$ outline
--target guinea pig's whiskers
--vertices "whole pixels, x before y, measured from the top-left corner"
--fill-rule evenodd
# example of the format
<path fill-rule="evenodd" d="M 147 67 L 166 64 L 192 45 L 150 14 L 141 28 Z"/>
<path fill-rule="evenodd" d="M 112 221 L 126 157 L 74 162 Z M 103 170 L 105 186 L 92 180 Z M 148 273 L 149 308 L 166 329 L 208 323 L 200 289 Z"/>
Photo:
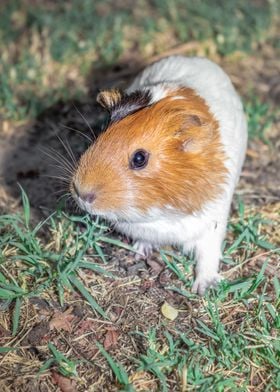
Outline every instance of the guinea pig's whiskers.
<path fill-rule="evenodd" d="M 58 195 L 62 193 L 63 194 L 59 196 L 59 200 L 60 199 L 65 196 L 68 192 L 65 192 L 66 189 L 61 189 L 50 193 L 49 196 L 54 196 Z"/>
<path fill-rule="evenodd" d="M 61 165 L 57 164 L 51 164 L 48 166 L 58 169 L 58 174 L 60 174 L 65 179 L 69 179 L 69 182 L 72 177 L 73 173 L 71 170 L 71 173 L 68 169 Z"/>
<path fill-rule="evenodd" d="M 113 223 L 111 221 L 110 224 L 112 231 L 115 231 L 116 227 L 118 223 L 118 219 L 117 221 Z"/>
<path fill-rule="evenodd" d="M 66 158 L 60 153 L 57 151 L 51 148 L 48 148 L 48 151 L 44 149 L 42 149 L 42 152 L 54 161 L 58 163 L 59 164 L 58 167 L 59 167 L 69 174 L 71 176 L 75 170 L 75 166 Z"/>
<path fill-rule="evenodd" d="M 77 202 L 76 204 L 71 196 L 70 196 L 68 200 L 68 201 L 71 205 L 72 210 L 73 208 L 73 213 L 78 214 L 85 213 L 77 204 Z"/>
<path fill-rule="evenodd" d="M 65 168 L 71 169 L 71 173 L 74 168 L 71 162 L 70 162 L 61 154 L 57 151 L 49 147 L 48 149 L 41 149 L 42 152 L 50 158 L 55 161 L 61 165 L 61 163 L 65 164 Z"/>
<path fill-rule="evenodd" d="M 61 143 L 64 148 L 66 152 L 70 158 L 75 168 L 77 165 L 77 160 L 67 140 L 65 140 L 65 143 L 63 140 L 58 134 L 57 137 Z"/>
<path fill-rule="evenodd" d="M 64 177 L 55 175 L 42 175 L 41 177 L 49 178 L 54 179 L 55 179 L 59 180 L 67 185 L 71 184 L 70 183 L 71 177 L 72 176 L 68 175 Z"/>
<path fill-rule="evenodd" d="M 64 193 L 59 197 L 57 201 L 59 202 L 61 199 L 65 198 L 65 200 L 64 200 L 66 204 L 70 199 L 71 198 L 71 194 L 68 193 L 70 192 L 65 192 L 67 193 Z"/>
<path fill-rule="evenodd" d="M 86 118 L 80 111 L 75 104 L 73 104 L 76 110 L 85 122 L 87 125 L 90 131 L 93 136 L 94 140 L 96 140 L 96 136 L 90 124 Z"/>
<path fill-rule="evenodd" d="M 49 156 L 55 159 L 56 157 L 56 161 L 61 164 L 62 162 L 64 165 L 64 166 L 70 169 L 71 173 L 75 170 L 75 164 L 73 163 L 69 160 L 63 154 L 56 150 L 52 148 L 49 148 L 50 152 L 52 152 L 53 156 Z"/>
<path fill-rule="evenodd" d="M 83 132 L 71 127 L 67 126 L 63 124 L 61 124 L 62 127 L 68 130 L 69 130 L 73 131 L 77 133 L 81 136 L 87 140 L 91 143 L 94 141 L 89 137 L 89 136 L 84 133 Z"/>

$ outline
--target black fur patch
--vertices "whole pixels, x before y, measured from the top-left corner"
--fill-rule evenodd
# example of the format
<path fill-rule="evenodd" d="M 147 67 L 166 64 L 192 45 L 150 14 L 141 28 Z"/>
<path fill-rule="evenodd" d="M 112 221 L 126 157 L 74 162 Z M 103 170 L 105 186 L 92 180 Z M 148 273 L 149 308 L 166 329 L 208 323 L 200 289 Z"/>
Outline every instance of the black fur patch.
<path fill-rule="evenodd" d="M 116 122 L 131 114 L 132 114 L 141 109 L 150 105 L 151 103 L 151 95 L 150 91 L 145 91 L 137 90 L 129 94 L 122 92 L 121 95 L 121 99 L 114 105 L 108 109 L 110 114 L 110 118 L 111 122 Z"/>

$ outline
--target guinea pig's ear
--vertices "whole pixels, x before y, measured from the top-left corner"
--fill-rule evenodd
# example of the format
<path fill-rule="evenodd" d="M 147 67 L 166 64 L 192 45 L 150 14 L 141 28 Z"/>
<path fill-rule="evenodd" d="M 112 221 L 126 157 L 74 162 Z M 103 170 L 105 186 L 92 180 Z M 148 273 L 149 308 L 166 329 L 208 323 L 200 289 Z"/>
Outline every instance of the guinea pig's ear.
<path fill-rule="evenodd" d="M 97 96 L 97 102 L 104 108 L 110 112 L 121 102 L 123 95 L 123 94 L 120 90 L 116 89 L 113 89 L 109 90 L 104 90 L 100 92 Z"/>
<path fill-rule="evenodd" d="M 118 90 L 106 90 L 100 92 L 97 97 L 97 102 L 102 106 L 109 112 L 110 116 L 111 122 L 118 121 L 129 115 L 134 113 L 139 110 L 151 104 L 151 95 L 150 91 L 146 90 L 147 91 L 136 90 L 130 93 L 129 94 Z"/>
<path fill-rule="evenodd" d="M 187 152 L 198 152 L 204 149 L 211 140 L 213 136 L 213 125 L 214 127 L 213 121 L 209 120 L 203 116 L 194 114 L 192 115 L 188 115 L 183 121 L 180 129 L 175 133 L 175 137 L 180 140 L 180 149 Z"/>

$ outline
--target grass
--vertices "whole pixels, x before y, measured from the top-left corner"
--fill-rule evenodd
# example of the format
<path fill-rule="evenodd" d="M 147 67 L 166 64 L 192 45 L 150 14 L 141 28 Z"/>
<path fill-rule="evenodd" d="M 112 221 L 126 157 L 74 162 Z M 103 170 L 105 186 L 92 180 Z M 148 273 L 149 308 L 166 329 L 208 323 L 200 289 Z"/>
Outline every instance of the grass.
<path fill-rule="evenodd" d="M 248 327 L 248 318 L 244 317 L 244 322 L 239 324 L 238 332 L 233 332 L 231 326 L 223 322 L 220 317 L 225 317 L 220 310 L 221 306 L 219 297 L 212 297 L 207 299 L 203 311 L 204 322 L 196 318 L 194 328 L 184 332 L 176 331 L 175 338 L 167 332 L 164 343 L 157 342 L 156 331 L 152 330 L 146 338 L 148 342 L 147 354 L 140 357 L 141 368 L 154 373 L 161 382 L 161 390 L 167 391 L 166 381 L 168 373 L 176 369 L 182 385 L 187 385 L 192 388 L 199 388 L 203 391 L 212 390 L 246 390 L 246 382 L 242 382 L 250 373 L 253 363 L 257 368 L 265 366 L 272 369 L 269 382 L 265 390 L 279 388 L 278 372 L 279 368 L 277 353 L 279 342 L 275 339 L 270 338 L 271 330 L 275 328 L 276 320 L 275 305 L 264 301 L 264 297 L 260 296 L 256 301 L 255 306 L 262 310 L 255 315 L 255 331 Z M 226 300 L 224 306 L 228 305 Z M 235 302 L 240 305 L 239 301 Z"/>
<path fill-rule="evenodd" d="M 44 221 L 32 227 L 30 220 L 30 207 L 28 198 L 22 189 L 23 211 L 23 216 L 17 215 L 4 215 L 0 217 L 0 230 L 2 234 L 0 241 L 1 246 L 0 261 L 0 298 L 8 306 L 15 299 L 15 305 L 13 315 L 13 335 L 17 334 L 20 316 L 20 308 L 23 300 L 34 296 L 38 296 L 51 287 L 54 288 L 59 297 L 60 304 L 63 305 L 65 290 L 78 290 L 89 303 L 94 311 L 107 318 L 105 313 L 88 290 L 78 278 L 78 270 L 86 269 L 114 278 L 112 274 L 106 271 L 99 263 L 89 262 L 85 255 L 89 248 L 92 250 L 91 258 L 100 260 L 102 265 L 107 261 L 100 245 L 100 241 L 107 242 L 113 242 L 122 247 L 121 241 L 111 240 L 103 235 L 107 227 L 97 221 L 93 222 L 86 218 L 70 217 L 61 212 L 57 212 Z M 8 271 L 14 266 L 20 266 L 20 272 L 16 280 Z M 47 225 L 49 232 L 47 238 L 48 243 L 41 238 L 41 234 Z M 81 231 L 77 228 L 77 224 L 81 226 Z M 56 235 L 52 239 L 52 233 Z M 127 244 L 122 245 L 127 248 Z"/>
<path fill-rule="evenodd" d="M 151 372 L 160 380 L 161 390 L 165 391 L 169 390 L 167 386 L 168 374 L 175 371 L 181 386 L 185 385 L 191 390 L 198 388 L 202 391 L 213 390 L 247 390 L 249 381 L 253 370 L 263 372 L 269 376 L 262 390 L 279 390 L 279 385 L 279 312 L 279 280 L 276 276 L 273 280 L 274 290 L 268 294 L 267 289 L 267 279 L 264 274 L 265 266 L 256 276 L 245 280 L 241 283 L 222 284 L 217 293 L 211 293 L 205 300 L 197 315 L 193 319 L 193 326 L 182 332 L 174 329 L 172 335 L 164 331 L 164 339 L 159 339 L 155 329 L 151 330 L 146 337 L 147 345 L 147 352 L 139 357 L 140 369 Z M 234 312 L 233 307 L 238 308 L 238 312 Z M 238 322 L 238 329 L 234 324 Z M 227 312 L 232 312 L 232 316 Z"/>
<path fill-rule="evenodd" d="M 123 366 L 115 362 L 113 358 L 107 352 L 100 343 L 96 342 L 96 345 L 103 356 L 104 356 L 112 370 L 115 376 L 117 381 L 121 387 L 122 390 L 125 391 L 129 392 L 134 391 L 134 389 L 131 384 L 129 380 L 129 377 L 126 371 Z"/>
<path fill-rule="evenodd" d="M 51 343 L 50 344 L 49 342 L 48 347 L 52 355 L 52 357 L 47 360 L 41 368 L 39 372 L 40 373 L 42 373 L 52 366 L 56 366 L 59 373 L 67 377 L 77 377 L 77 369 L 76 371 L 77 364 L 74 362 L 68 359 L 67 357 L 57 350 L 55 346 Z"/>
<path fill-rule="evenodd" d="M 229 248 L 225 250 L 225 254 L 229 255 L 237 250 L 241 246 L 245 248 L 250 250 L 253 248 L 260 247 L 264 249 L 274 249 L 275 246 L 264 239 L 266 238 L 261 234 L 261 226 L 264 224 L 273 224 L 273 222 L 264 219 L 258 214 L 249 214 L 245 217 L 245 207 L 243 201 L 239 199 L 238 210 L 238 217 L 237 221 L 230 223 L 229 230 L 234 233 L 236 239 Z"/>
<path fill-rule="evenodd" d="M 4 119 L 21 121 L 36 117 L 45 109 L 60 100 L 68 100 L 72 98 L 85 99 L 88 92 L 87 82 L 89 75 L 98 68 L 110 65 L 121 59 L 125 52 L 136 46 L 139 54 L 146 57 L 169 49 L 171 43 L 175 46 L 184 42 L 194 41 L 211 42 L 210 47 L 223 56 L 230 54 L 237 50 L 247 52 L 252 50 L 269 36 L 269 28 L 273 15 L 277 14 L 277 2 L 271 1 L 257 2 L 237 0 L 226 2 L 217 0 L 213 3 L 201 0 L 195 2 L 182 0 L 162 1 L 154 0 L 150 2 L 142 0 L 133 8 L 108 0 L 64 1 L 55 6 L 49 0 L 45 4 L 16 0 L 12 0 L 2 6 L 0 26 L 0 45 L 1 49 L 0 72 L 1 77 L 0 106 L 0 114 Z"/>
<path fill-rule="evenodd" d="M 146 339 L 147 345 L 146 353 L 141 355 L 137 361 L 139 362 L 139 371 L 144 371 L 152 373 L 159 381 L 161 390 L 164 392 L 168 391 L 167 376 L 176 369 L 179 374 L 185 369 L 187 360 L 187 354 L 182 345 L 180 339 L 175 340 L 171 334 L 168 331 L 164 332 L 164 341 L 159 343 L 157 340 L 157 334 L 155 329 L 151 329 L 146 336 L 141 334 Z"/>
<path fill-rule="evenodd" d="M 260 383 L 265 391 L 275 390 L 280 387 L 279 370 L 279 337 L 280 319 L 279 314 L 280 282 L 276 275 L 271 279 L 265 274 L 269 258 L 274 255 L 279 261 L 280 249 L 270 244 L 262 233 L 261 228 L 269 223 L 259 215 L 254 215 L 246 210 L 243 203 L 239 202 L 238 214 L 229 224 L 230 241 L 225 244 L 225 262 L 228 267 L 227 275 L 232 279 L 223 281 L 217 290 L 211 290 L 203 300 L 190 292 L 193 261 L 168 251 L 161 251 L 161 257 L 166 266 L 174 276 L 166 290 L 188 300 L 188 309 L 180 304 L 178 320 L 171 323 L 163 318 L 159 323 L 142 330 L 140 321 L 137 329 L 128 331 L 130 336 L 141 340 L 141 350 L 130 358 L 129 370 L 120 362 L 119 355 L 109 354 L 99 341 L 93 342 L 107 362 L 120 390 L 132 391 L 137 389 L 139 375 L 148 378 L 144 383 L 158 382 L 160 390 L 167 391 L 176 383 L 189 390 L 247 390 L 248 386 Z M 109 284 L 119 278 L 108 271 L 108 265 L 103 243 L 113 243 L 115 247 L 131 248 L 105 233 L 107 227 L 98 222 L 90 222 L 87 217 L 70 217 L 60 211 L 33 227 L 30 218 L 30 208 L 27 196 L 22 189 L 23 214 L 2 216 L 0 220 L 1 233 L 0 294 L 2 310 L 11 314 L 11 337 L 17 337 L 21 330 L 24 308 L 32 297 L 58 298 L 62 307 L 77 290 L 89 305 L 97 318 L 111 323 L 112 317 L 106 301 L 106 308 L 100 306 L 105 299 L 93 293 L 99 291 L 97 281 L 94 287 L 83 279 L 82 269 L 101 277 L 102 284 Z M 51 341 L 47 343 L 51 356 L 45 351 L 46 359 L 38 370 L 40 376 L 53 369 L 64 376 L 79 380 L 80 355 L 65 356 L 61 342 L 54 337 L 60 351 Z M 259 271 L 242 278 L 234 278 L 236 268 L 242 268 L 257 254 L 260 248 L 269 255 Z M 2 346 L 3 355 L 11 355 L 20 348 L 9 344 Z M 93 371 L 96 365 L 94 361 L 86 361 Z"/>
<path fill-rule="evenodd" d="M 270 104 L 262 101 L 258 95 L 251 93 L 248 99 L 245 103 L 245 110 L 247 115 L 248 123 L 248 134 L 250 139 L 257 139 L 262 141 L 267 144 L 269 144 L 269 140 L 267 136 L 266 137 L 266 132 L 271 126 L 275 120 L 277 111 L 272 109 Z"/>

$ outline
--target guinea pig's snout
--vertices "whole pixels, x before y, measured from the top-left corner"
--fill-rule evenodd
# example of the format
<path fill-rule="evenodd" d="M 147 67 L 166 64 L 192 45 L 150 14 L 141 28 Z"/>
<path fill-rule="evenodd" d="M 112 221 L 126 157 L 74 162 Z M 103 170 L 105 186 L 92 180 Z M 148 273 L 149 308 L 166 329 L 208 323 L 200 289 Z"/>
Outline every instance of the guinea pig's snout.
<path fill-rule="evenodd" d="M 96 199 L 96 195 L 93 191 L 89 192 L 84 192 L 79 189 L 77 185 L 73 182 L 73 188 L 74 192 L 78 198 L 79 199 L 83 202 L 85 203 L 92 204 L 95 199 Z"/>

